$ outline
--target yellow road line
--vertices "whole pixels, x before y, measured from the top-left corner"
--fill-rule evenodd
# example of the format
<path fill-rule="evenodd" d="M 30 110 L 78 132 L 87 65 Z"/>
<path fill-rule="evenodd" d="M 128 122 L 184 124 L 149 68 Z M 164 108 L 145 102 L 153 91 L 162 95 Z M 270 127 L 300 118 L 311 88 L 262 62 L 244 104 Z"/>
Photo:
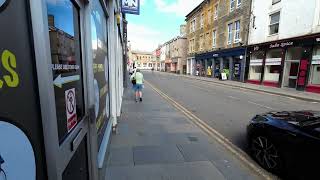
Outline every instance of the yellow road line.
<path fill-rule="evenodd" d="M 147 81 L 145 81 L 149 86 L 170 104 L 174 106 L 177 110 L 181 112 L 187 117 L 189 121 L 197 126 L 202 130 L 208 135 L 213 138 L 221 144 L 228 150 L 233 154 L 247 166 L 261 176 L 268 180 L 275 179 L 275 177 L 264 170 L 254 163 L 248 155 L 239 148 L 236 146 L 226 138 L 220 133 L 214 129 L 202 120 L 196 116 L 183 106 L 164 93 L 153 85 Z"/>

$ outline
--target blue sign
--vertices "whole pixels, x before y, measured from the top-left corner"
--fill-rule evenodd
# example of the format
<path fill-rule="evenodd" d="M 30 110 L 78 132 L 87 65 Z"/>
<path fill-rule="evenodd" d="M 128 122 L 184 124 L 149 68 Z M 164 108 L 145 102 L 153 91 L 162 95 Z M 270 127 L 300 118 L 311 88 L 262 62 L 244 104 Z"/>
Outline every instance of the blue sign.
<path fill-rule="evenodd" d="M 121 9 L 122 7 L 122 13 L 132 14 L 136 14 L 139 15 L 140 13 L 140 0 L 121 0 L 121 5 L 122 3 Z"/>

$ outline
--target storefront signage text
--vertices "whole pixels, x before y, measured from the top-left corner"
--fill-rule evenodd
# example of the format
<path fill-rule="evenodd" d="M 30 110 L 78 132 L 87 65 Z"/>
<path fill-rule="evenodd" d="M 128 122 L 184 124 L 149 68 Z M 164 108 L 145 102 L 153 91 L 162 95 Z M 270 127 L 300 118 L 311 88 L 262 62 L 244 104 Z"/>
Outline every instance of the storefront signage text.
<path fill-rule="evenodd" d="M 5 85 L 10 88 L 14 88 L 18 86 L 19 84 L 19 77 L 16 71 L 15 70 L 17 66 L 16 57 L 13 53 L 8 50 L 4 50 L 1 55 L 0 68 L 1 66 L 3 67 L 5 72 L 1 72 L 1 67 L 0 69 L 0 73 L 3 74 L 7 74 L 2 76 L 4 77 L 0 77 L 0 88 L 1 88 Z"/>
<path fill-rule="evenodd" d="M 320 42 L 320 38 L 316 38 L 316 41 L 319 42 Z"/>
<path fill-rule="evenodd" d="M 254 51 L 258 51 L 259 50 L 259 46 L 254 46 Z"/>
<path fill-rule="evenodd" d="M 276 48 L 283 47 L 281 48 L 289 46 L 293 46 L 293 42 L 291 41 L 292 42 L 288 42 L 278 43 L 270 44 L 269 48 Z"/>
<path fill-rule="evenodd" d="M 218 57 L 220 55 L 218 54 L 213 54 L 213 57 Z"/>

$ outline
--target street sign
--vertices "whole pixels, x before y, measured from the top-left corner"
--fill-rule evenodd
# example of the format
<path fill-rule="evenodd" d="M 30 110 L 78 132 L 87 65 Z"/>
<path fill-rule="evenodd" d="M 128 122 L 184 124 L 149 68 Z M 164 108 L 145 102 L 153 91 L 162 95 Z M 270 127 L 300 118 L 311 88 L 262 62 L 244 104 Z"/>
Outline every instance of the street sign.
<path fill-rule="evenodd" d="M 54 80 L 54 85 L 60 88 L 62 88 L 63 84 L 64 84 L 80 80 L 80 76 L 78 75 L 69 76 L 65 77 L 62 77 L 61 74 Z"/>
<path fill-rule="evenodd" d="M 76 99 L 75 92 L 75 88 L 73 88 L 66 91 L 65 92 L 65 99 L 66 107 L 67 123 L 67 127 L 69 133 L 76 125 L 77 123 L 76 104 Z"/>
<path fill-rule="evenodd" d="M 124 13 L 131 14 L 135 14 L 139 15 L 140 13 L 140 0 L 123 0 L 121 1 L 122 7 L 121 5 L 122 9 L 123 14 Z"/>

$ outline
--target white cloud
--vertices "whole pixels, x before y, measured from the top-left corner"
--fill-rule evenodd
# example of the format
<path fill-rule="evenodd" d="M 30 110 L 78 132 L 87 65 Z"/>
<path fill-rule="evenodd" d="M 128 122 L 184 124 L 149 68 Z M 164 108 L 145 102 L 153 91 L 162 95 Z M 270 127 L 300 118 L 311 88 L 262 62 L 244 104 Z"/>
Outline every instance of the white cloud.
<path fill-rule="evenodd" d="M 169 13 L 173 13 L 179 16 L 185 16 L 201 3 L 204 0 L 175 0 L 174 2 L 168 3 L 164 0 L 155 0 L 155 2 L 157 9 L 161 12 Z"/>
<path fill-rule="evenodd" d="M 129 22 L 128 27 L 128 39 L 130 42 L 131 46 L 133 50 L 148 51 L 152 51 L 157 48 L 159 41 L 159 37 L 161 36 L 161 32 L 158 31 L 149 27 L 143 25 L 133 24 Z"/>

